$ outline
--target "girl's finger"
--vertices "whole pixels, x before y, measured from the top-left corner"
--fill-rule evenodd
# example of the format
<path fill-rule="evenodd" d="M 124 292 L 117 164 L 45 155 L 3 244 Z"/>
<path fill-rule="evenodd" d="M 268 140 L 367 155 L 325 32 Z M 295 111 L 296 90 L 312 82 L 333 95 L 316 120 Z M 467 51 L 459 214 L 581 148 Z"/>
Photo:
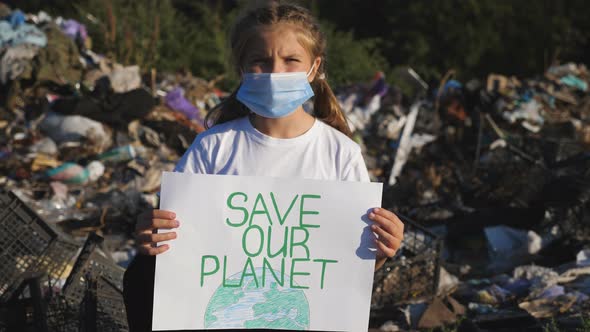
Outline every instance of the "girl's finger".
<path fill-rule="evenodd" d="M 179 227 L 179 223 L 177 220 L 161 219 L 152 219 L 149 223 L 145 224 L 141 223 L 143 224 L 138 223 L 136 227 L 136 231 L 138 232 L 146 230 L 158 229 L 162 228 L 166 229 L 170 229 Z"/>
<path fill-rule="evenodd" d="M 392 238 L 394 238 L 397 242 L 401 243 L 403 241 L 404 237 L 403 233 L 400 229 L 396 228 L 394 228 L 392 233 L 387 232 L 387 231 L 382 229 L 383 233 L 384 232 Z M 374 224 L 372 225 L 371 226 L 373 230 L 373 226 L 380 229 L 382 228 L 375 224 Z"/>
<path fill-rule="evenodd" d="M 395 231 L 395 226 L 392 221 L 380 215 L 379 215 L 372 212 L 369 214 L 369 218 L 374 221 L 381 227 L 385 229 L 388 233 L 393 234 Z"/>
<path fill-rule="evenodd" d="M 156 243 L 164 241 L 172 240 L 177 238 L 177 234 L 175 232 L 159 233 L 150 233 L 144 232 L 137 235 L 137 241 L 143 244 L 149 244 Z"/>
<path fill-rule="evenodd" d="M 170 229 L 179 227 L 179 222 L 178 220 L 158 219 L 153 219 L 152 225 L 154 229 L 159 229 L 163 228 L 166 229 Z"/>
<path fill-rule="evenodd" d="M 378 237 L 378 239 L 382 241 L 382 242 L 391 243 L 395 238 L 394 236 L 388 233 L 382 228 L 374 224 L 375 225 L 371 225 L 371 227 L 372 231 L 376 233 Z"/>
<path fill-rule="evenodd" d="M 141 254 L 153 256 L 160 254 L 168 250 L 169 249 L 169 245 L 165 244 L 155 247 L 150 246 L 152 245 L 143 245 L 138 247 L 138 252 Z"/>
<path fill-rule="evenodd" d="M 379 238 L 377 240 L 384 243 L 387 247 L 392 249 L 396 251 L 400 248 L 402 240 L 391 235 L 375 225 L 373 225 L 372 228 L 374 232 L 378 234 Z"/>
<path fill-rule="evenodd" d="M 395 254 L 396 252 L 397 251 L 388 247 L 382 242 L 378 240 L 375 240 L 377 246 L 380 251 L 384 253 L 387 257 L 393 257 Z"/>
<path fill-rule="evenodd" d="M 389 241 L 380 241 L 383 242 L 388 248 L 392 249 L 397 252 L 397 251 L 401 246 L 401 240 L 398 239 L 394 237 Z"/>
<path fill-rule="evenodd" d="M 376 208 L 372 210 L 375 214 L 380 215 L 393 222 L 396 226 L 396 227 L 400 228 L 403 233 L 404 228 L 404 224 L 403 223 L 396 214 L 386 209 L 380 208 Z"/>
<path fill-rule="evenodd" d="M 152 216 L 151 214 L 152 219 L 167 219 L 172 220 L 176 218 L 176 214 L 173 212 L 165 210 L 161 210 L 156 209 L 152 210 Z"/>

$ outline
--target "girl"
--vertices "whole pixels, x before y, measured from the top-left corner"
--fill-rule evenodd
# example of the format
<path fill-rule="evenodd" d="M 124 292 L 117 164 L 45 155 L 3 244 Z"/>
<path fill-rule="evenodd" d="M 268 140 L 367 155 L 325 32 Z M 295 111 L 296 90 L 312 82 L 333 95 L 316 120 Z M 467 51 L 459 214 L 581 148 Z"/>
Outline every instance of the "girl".
<path fill-rule="evenodd" d="M 360 147 L 349 138 L 350 132 L 346 120 L 332 91 L 326 80 L 325 67 L 326 42 L 315 20 L 306 9 L 293 5 L 273 3 L 250 10 L 236 22 L 230 37 L 232 60 L 241 78 L 241 85 L 231 96 L 208 114 L 207 119 L 213 126 L 198 136 L 176 166 L 175 171 L 211 174 L 252 175 L 297 178 L 351 181 L 370 181 Z M 126 272 L 125 295 L 131 331 L 149 330 L 152 299 L 147 292 L 153 291 L 153 263 L 147 257 L 158 255 L 169 249 L 169 245 L 157 243 L 177 238 L 174 231 L 155 233 L 159 229 L 174 229 L 180 225 L 172 211 L 154 210 L 143 215 L 138 221 L 136 231 L 139 255 Z M 381 208 L 374 208 L 368 217 L 373 221 L 372 230 L 378 235 L 376 269 L 396 253 L 403 238 L 403 224 L 393 213 Z M 313 95 L 314 101 L 313 115 L 308 114 L 301 105 Z M 143 302 L 143 308 L 138 309 L 137 302 Z"/>

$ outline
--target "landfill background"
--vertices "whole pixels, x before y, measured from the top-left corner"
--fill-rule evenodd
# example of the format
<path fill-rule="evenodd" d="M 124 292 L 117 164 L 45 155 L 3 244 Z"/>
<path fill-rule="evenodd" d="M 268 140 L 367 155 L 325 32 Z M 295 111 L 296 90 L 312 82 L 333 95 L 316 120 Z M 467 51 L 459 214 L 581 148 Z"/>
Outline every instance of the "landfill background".
<path fill-rule="evenodd" d="M 398 72 L 414 93 L 410 96 L 388 80 L 383 72 L 370 73 L 368 80 L 334 87 L 357 141 L 361 146 L 372 180 L 384 183 L 383 206 L 397 213 L 407 226 L 401 251 L 376 273 L 371 308 L 371 331 L 439 330 L 444 331 L 590 331 L 590 73 L 583 63 L 561 62 L 527 78 L 490 73 L 481 78 L 458 80 L 453 70 L 428 84 L 412 67 Z M 138 213 L 157 205 L 161 171 L 170 171 L 197 134 L 204 130 L 205 115 L 228 95 L 229 90 L 186 70 L 171 72 L 120 63 L 110 57 L 93 51 L 86 27 L 76 20 L 49 16 L 46 12 L 27 13 L 0 3 L 0 331 L 128 331 L 121 282 L 126 267 L 135 255 L 133 232 Z"/>

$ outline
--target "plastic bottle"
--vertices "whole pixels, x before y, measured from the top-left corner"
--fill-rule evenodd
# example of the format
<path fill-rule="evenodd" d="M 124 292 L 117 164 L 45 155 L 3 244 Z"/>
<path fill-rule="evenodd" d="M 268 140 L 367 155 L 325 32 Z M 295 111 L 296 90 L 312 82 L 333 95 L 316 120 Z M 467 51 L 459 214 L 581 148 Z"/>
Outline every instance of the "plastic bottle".
<path fill-rule="evenodd" d="M 99 155 L 98 159 L 104 162 L 124 162 L 129 161 L 133 159 L 138 155 L 138 151 L 131 145 L 125 145 L 127 146 L 122 146 L 108 151 Z"/>

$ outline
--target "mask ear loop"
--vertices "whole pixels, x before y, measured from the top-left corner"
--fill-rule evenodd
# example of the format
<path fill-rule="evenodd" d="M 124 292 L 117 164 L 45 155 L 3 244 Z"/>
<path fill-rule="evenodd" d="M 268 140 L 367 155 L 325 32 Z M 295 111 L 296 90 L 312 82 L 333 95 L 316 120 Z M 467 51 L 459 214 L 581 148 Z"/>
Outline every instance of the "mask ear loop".
<path fill-rule="evenodd" d="M 310 73 L 311 74 L 315 67 L 315 61 L 312 66 L 308 72 L 307 71 L 306 77 L 309 77 Z M 325 79 L 325 73 L 321 73 L 320 75 L 319 73 L 318 79 L 322 80 Z"/>
<path fill-rule="evenodd" d="M 313 70 L 314 70 L 315 66 L 315 61 L 312 66 L 308 72 L 307 71 L 306 77 L 309 77 Z"/>

